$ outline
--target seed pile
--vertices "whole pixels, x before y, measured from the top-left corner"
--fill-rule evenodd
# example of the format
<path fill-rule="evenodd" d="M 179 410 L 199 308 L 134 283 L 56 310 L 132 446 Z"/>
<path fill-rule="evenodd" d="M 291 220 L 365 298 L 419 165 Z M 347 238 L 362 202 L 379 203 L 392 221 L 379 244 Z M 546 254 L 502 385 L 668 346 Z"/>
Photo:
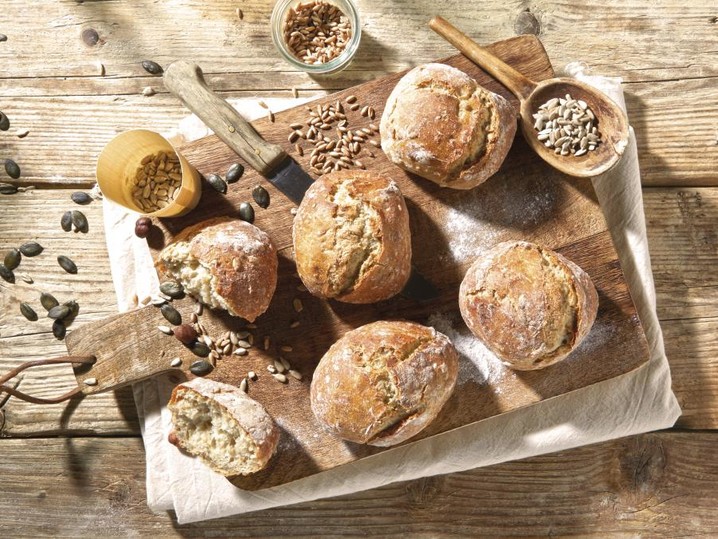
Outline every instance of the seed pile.
<path fill-rule="evenodd" d="M 177 156 L 167 152 L 159 152 L 144 157 L 135 174 L 132 196 L 133 202 L 144 212 L 151 213 L 166 207 L 178 194 L 182 179 L 181 174 L 181 167 Z"/>
<path fill-rule="evenodd" d="M 74 300 L 67 301 L 62 304 L 51 294 L 43 292 L 40 297 L 40 303 L 47 312 L 47 318 L 53 319 L 52 328 L 52 332 L 55 337 L 60 340 L 64 339 L 67 327 L 71 324 L 79 312 L 80 308 L 79 304 Z M 20 304 L 20 313 L 29 321 L 34 322 L 38 320 L 38 314 L 29 303 L 24 302 Z"/>
<path fill-rule="evenodd" d="M 326 63 L 340 56 L 345 49 L 352 36 L 353 31 L 349 19 L 337 6 L 321 0 L 298 4 L 295 8 L 289 8 L 283 27 L 283 37 L 288 48 L 293 55 L 305 64 L 316 65 Z"/>
<path fill-rule="evenodd" d="M 340 101 L 330 104 L 307 107 L 308 117 L 305 123 L 290 123 L 291 132 L 288 137 L 288 141 L 295 144 L 295 149 L 300 156 L 311 150 L 309 163 L 310 167 L 318 176 L 337 170 L 354 168 L 365 169 L 365 165 L 358 159 L 359 155 L 374 158 L 375 154 L 367 148 L 366 143 L 379 149 L 380 143 L 376 136 L 380 129 L 372 122 L 366 127 L 351 129 L 349 116 L 353 114 L 373 120 L 376 116 L 376 111 L 371 106 L 363 106 L 357 102 L 356 96 L 348 96 L 344 104 Z M 305 148 L 302 144 L 303 140 L 312 145 Z"/>
<path fill-rule="evenodd" d="M 578 157 L 596 149 L 601 141 L 601 137 L 596 125 L 597 121 L 594 114 L 585 101 L 573 99 L 570 94 L 566 94 L 564 98 L 554 98 L 541 105 L 538 110 L 533 116 L 535 120 L 534 128 L 538 131 L 538 140 L 544 143 L 546 147 L 553 148 L 555 153 L 564 156 L 571 155 Z"/>

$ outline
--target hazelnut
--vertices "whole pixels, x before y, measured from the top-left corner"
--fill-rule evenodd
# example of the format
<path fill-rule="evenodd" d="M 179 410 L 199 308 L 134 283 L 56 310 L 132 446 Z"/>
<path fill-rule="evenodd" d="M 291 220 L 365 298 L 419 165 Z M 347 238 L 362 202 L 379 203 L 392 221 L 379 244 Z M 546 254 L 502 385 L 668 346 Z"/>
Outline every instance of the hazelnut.
<path fill-rule="evenodd" d="M 179 441 L 174 431 L 173 431 L 169 433 L 168 438 L 168 442 L 172 444 L 173 445 L 178 446 L 179 442 Z"/>
<path fill-rule="evenodd" d="M 186 345 L 190 345 L 196 340 L 198 335 L 196 330 L 191 325 L 187 324 L 182 324 L 174 328 L 174 336 L 181 342 Z"/>
<path fill-rule="evenodd" d="M 152 222 L 150 218 L 146 217 L 141 217 L 136 221 L 135 226 L 135 235 L 140 238 L 146 238 L 150 231 L 152 226 Z"/>

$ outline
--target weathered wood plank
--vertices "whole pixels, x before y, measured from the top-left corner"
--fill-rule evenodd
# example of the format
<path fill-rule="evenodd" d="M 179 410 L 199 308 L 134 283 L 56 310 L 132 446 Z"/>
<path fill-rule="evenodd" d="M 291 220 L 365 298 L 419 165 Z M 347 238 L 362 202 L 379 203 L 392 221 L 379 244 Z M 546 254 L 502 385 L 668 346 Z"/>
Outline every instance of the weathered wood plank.
<path fill-rule="evenodd" d="M 394 484 L 370 491 L 212 521 L 179 526 L 169 514 L 153 515 L 145 505 L 143 449 L 139 438 L 81 439 L 0 440 L 0 451 L 3 455 L 3 488 L 0 494 L 0 535 L 10 537 L 96 537 L 100 532 L 127 536 L 152 535 L 194 537 L 221 536 L 262 537 L 410 536 L 414 537 L 465 536 L 629 536 L 673 537 L 718 535 L 718 460 L 714 459 L 718 433 L 663 433 L 639 436 L 472 471 Z M 43 515 L 29 520 L 28 515 Z"/>

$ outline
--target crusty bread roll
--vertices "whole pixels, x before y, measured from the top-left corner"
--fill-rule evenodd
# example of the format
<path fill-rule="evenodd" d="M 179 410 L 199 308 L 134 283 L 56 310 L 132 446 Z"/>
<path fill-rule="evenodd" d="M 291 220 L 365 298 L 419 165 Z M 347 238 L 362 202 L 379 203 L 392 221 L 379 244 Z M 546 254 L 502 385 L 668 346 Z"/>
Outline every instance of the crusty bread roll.
<path fill-rule="evenodd" d="M 168 245 L 160 252 L 157 263 L 158 270 L 181 283 L 187 292 L 201 302 L 213 308 L 226 309 L 231 315 L 241 317 L 251 322 L 267 309 L 276 288 L 278 263 L 277 252 L 268 235 L 252 224 L 239 220 L 217 218 L 202 222 L 183 230 L 172 243 Z"/>
<path fill-rule="evenodd" d="M 392 181 L 376 173 L 358 170 L 344 170 L 321 176 L 308 190 L 298 209 L 293 226 L 293 240 L 297 271 L 303 283 L 312 294 L 324 298 L 331 298 L 350 303 L 371 303 L 390 298 L 402 290 L 411 273 L 411 241 L 407 208 L 398 186 Z"/>
<path fill-rule="evenodd" d="M 173 431 L 169 435 L 169 441 L 186 452 L 201 459 L 205 464 L 215 471 L 226 476 L 246 475 L 259 471 L 265 467 L 275 451 L 280 435 L 279 429 L 272 418 L 261 405 L 236 387 L 204 378 L 196 378 L 174 388 L 168 407 L 172 414 Z"/>
<path fill-rule="evenodd" d="M 597 314 L 598 296 L 590 277 L 578 266 L 561 255 L 544 247 L 524 241 L 511 241 L 498 244 L 474 262 L 467 272 L 460 286 L 459 303 L 462 316 L 471 331 L 497 356 L 513 369 L 530 370 L 543 368 L 562 360 L 572 352 L 589 332 Z"/>
<path fill-rule="evenodd" d="M 331 347 L 323 357 L 315 370 L 311 385 L 311 406 L 317 420 L 329 431 L 346 440 L 378 446 L 391 446 L 411 438 L 427 426 L 437 415 L 453 391 L 457 376 L 458 364 L 458 353 L 447 337 L 432 328 L 405 321 L 379 321 L 358 328 L 347 333 Z"/>
<path fill-rule="evenodd" d="M 388 158 L 402 168 L 444 186 L 456 189 L 470 189 L 480 184 L 499 170 L 512 144 L 517 128 L 517 113 L 506 99 L 483 88 L 470 76 L 455 68 L 444 64 L 430 63 L 412 69 L 398 83 L 388 98 L 380 123 L 381 145 Z"/>

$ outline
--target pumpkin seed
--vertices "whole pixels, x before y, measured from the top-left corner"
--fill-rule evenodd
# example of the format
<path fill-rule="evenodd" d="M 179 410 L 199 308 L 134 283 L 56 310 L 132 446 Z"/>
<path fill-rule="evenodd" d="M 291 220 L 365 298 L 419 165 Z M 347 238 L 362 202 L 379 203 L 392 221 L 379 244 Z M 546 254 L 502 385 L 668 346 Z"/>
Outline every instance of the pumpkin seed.
<path fill-rule="evenodd" d="M 207 357 L 210 353 L 210 348 L 203 342 L 197 341 L 190 348 L 192 352 L 196 355 L 200 357 Z"/>
<path fill-rule="evenodd" d="M 64 324 L 63 324 L 61 320 L 55 320 L 52 326 L 52 332 L 55 337 L 59 340 L 65 339 L 66 332 L 66 328 Z"/>
<path fill-rule="evenodd" d="M 79 312 L 80 307 L 78 303 L 75 300 L 71 300 L 66 302 L 62 305 L 67 306 L 70 312 L 66 318 L 73 319 L 76 317 Z"/>
<path fill-rule="evenodd" d="M 240 179 L 244 172 L 244 166 L 239 163 L 233 163 L 229 168 L 226 174 L 225 179 L 226 177 L 226 182 L 231 184 L 236 182 Z"/>
<path fill-rule="evenodd" d="M 13 283 L 15 282 L 15 277 L 13 271 L 7 268 L 4 264 L 0 264 L 0 277 L 2 277 L 6 282 Z"/>
<path fill-rule="evenodd" d="M 40 301 L 43 307 L 48 311 L 55 307 L 59 305 L 58 301 L 52 294 L 42 292 L 40 297 Z"/>
<path fill-rule="evenodd" d="M 72 227 L 72 212 L 70 211 L 66 211 L 63 215 L 60 222 L 61 226 L 62 229 L 67 232 L 71 231 Z"/>
<path fill-rule="evenodd" d="M 199 360 L 194 362 L 190 365 L 190 369 L 189 369 L 191 373 L 197 376 L 203 376 L 210 373 L 213 369 L 213 366 L 208 361 L 204 360 Z"/>
<path fill-rule="evenodd" d="M 171 305 L 165 302 L 160 308 L 162 314 L 167 321 L 176 326 L 182 325 L 182 315 Z"/>
<path fill-rule="evenodd" d="M 7 115 L 0 111 L 0 130 L 2 131 L 6 131 L 9 129 L 10 125 L 9 119 L 8 119 Z"/>
<path fill-rule="evenodd" d="M 163 70 L 161 66 L 155 62 L 151 60 L 142 60 L 142 66 L 144 70 L 153 75 L 159 75 L 163 73 Z"/>
<path fill-rule="evenodd" d="M 20 304 L 20 310 L 22 314 L 27 320 L 32 321 L 38 321 L 38 316 L 37 314 L 28 303 L 24 302 Z"/>
<path fill-rule="evenodd" d="M 21 252 L 17 249 L 14 248 L 7 252 L 4 258 L 4 264 L 7 269 L 12 270 L 16 269 L 19 265 L 21 260 Z"/>
<path fill-rule="evenodd" d="M 20 178 L 21 173 L 20 169 L 16 162 L 11 159 L 5 159 L 5 171 L 11 178 L 16 179 Z"/>
<path fill-rule="evenodd" d="M 242 202 L 239 207 L 239 215 L 240 219 L 249 223 L 253 223 L 255 215 L 253 208 L 250 203 Z"/>
<path fill-rule="evenodd" d="M 18 192 L 18 187 L 12 184 L 3 183 L 0 183 L 0 194 L 14 194 Z"/>
<path fill-rule="evenodd" d="M 79 191 L 72 193 L 71 197 L 72 201 L 76 203 L 76 204 L 85 205 L 89 204 L 92 200 L 91 196 L 84 192 Z"/>
<path fill-rule="evenodd" d="M 4 34 L 0 34 L 0 42 L 4 42 L 7 41 L 7 36 Z"/>
<path fill-rule="evenodd" d="M 27 242 L 20 246 L 19 251 L 24 255 L 28 257 L 38 256 L 43 250 L 43 248 L 38 242 L 30 241 L 32 242 Z"/>
<path fill-rule="evenodd" d="M 69 258 L 63 255 L 57 257 L 58 264 L 67 272 L 71 274 L 76 274 L 78 270 L 76 264 Z"/>
<path fill-rule="evenodd" d="M 72 210 L 71 215 L 72 222 L 74 226 L 76 231 L 87 233 L 89 228 L 88 222 L 86 217 L 81 211 L 77 210 Z"/>
<path fill-rule="evenodd" d="M 180 283 L 173 281 L 168 281 L 161 284 L 160 287 L 161 292 L 174 299 L 181 299 L 184 295 L 184 291 L 183 287 Z"/>
<path fill-rule="evenodd" d="M 206 178 L 209 184 L 217 191 L 223 194 L 227 193 L 227 183 L 217 174 L 212 173 L 208 174 Z"/>
<path fill-rule="evenodd" d="M 70 308 L 65 305 L 57 305 L 49 310 L 47 316 L 48 317 L 53 319 L 62 320 L 67 317 L 70 313 Z"/>
<path fill-rule="evenodd" d="M 252 196 L 255 201 L 261 208 L 265 209 L 269 206 L 270 202 L 270 196 L 268 192 L 264 187 L 260 186 L 256 186 L 252 192 Z"/>

